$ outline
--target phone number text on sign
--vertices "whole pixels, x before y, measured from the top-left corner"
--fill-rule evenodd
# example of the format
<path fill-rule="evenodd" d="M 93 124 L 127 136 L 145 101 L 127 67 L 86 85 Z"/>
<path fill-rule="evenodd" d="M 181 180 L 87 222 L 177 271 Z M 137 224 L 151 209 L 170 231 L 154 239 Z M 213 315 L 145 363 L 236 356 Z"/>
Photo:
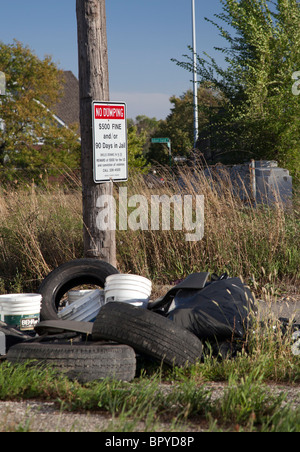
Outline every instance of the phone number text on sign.
<path fill-rule="evenodd" d="M 127 136 L 126 104 L 122 103 L 100 102 L 93 102 L 93 136 L 94 158 L 94 179 L 95 183 L 103 183 L 111 181 L 126 181 L 128 178 L 128 159 Z"/>

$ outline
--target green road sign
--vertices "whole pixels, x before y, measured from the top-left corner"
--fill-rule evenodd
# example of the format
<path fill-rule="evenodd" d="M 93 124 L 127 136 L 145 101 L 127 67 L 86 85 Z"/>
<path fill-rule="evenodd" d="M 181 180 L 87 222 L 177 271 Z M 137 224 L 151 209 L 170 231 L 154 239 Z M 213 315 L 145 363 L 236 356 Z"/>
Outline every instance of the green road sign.
<path fill-rule="evenodd" d="M 153 144 L 166 144 L 170 143 L 171 140 L 168 138 L 154 138 L 151 140 Z"/>
<path fill-rule="evenodd" d="M 154 138 L 150 141 L 154 144 L 167 144 L 167 145 L 169 149 L 170 162 L 170 166 L 172 166 L 172 156 L 171 143 L 171 139 L 169 138 Z"/>

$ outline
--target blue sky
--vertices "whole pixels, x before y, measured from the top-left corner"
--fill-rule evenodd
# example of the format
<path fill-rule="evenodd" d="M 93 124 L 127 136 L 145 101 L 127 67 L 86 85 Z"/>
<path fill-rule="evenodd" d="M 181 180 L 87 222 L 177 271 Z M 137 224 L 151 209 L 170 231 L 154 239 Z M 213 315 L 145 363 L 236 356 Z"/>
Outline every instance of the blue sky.
<path fill-rule="evenodd" d="M 158 119 L 165 118 L 169 113 L 171 105 L 168 99 L 173 95 L 179 96 L 192 87 L 191 74 L 171 63 L 171 58 L 181 59 L 182 55 L 187 53 L 187 46 L 192 44 L 191 0 L 106 0 L 107 26 L 109 59 L 110 93 L 111 99 L 128 102 L 128 116 L 134 118 L 141 113 Z M 47 2 L 39 0 L 1 0 L 0 9 L 0 40 L 6 44 L 12 43 L 16 39 L 27 45 L 41 58 L 49 54 L 62 70 L 70 70 L 78 76 L 76 12 L 75 0 L 52 0 Z M 204 20 L 204 16 L 214 20 L 214 15 L 222 10 L 220 0 L 195 0 L 196 6 L 197 53 L 205 51 L 218 59 L 222 64 L 222 57 L 212 49 L 223 44 L 216 28 Z"/>

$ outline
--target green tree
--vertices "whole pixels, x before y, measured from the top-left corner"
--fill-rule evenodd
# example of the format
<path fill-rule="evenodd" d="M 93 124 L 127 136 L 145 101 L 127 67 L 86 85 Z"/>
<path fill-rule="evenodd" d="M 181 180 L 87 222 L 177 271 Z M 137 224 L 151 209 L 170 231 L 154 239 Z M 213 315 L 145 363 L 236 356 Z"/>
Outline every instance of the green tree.
<path fill-rule="evenodd" d="M 300 69 L 300 4 L 295 0 L 221 0 L 223 7 L 223 13 L 214 16 L 219 20 L 215 21 L 208 20 L 216 27 L 227 42 L 227 47 L 217 49 L 225 54 L 226 67 L 222 67 L 212 58 L 205 54 L 204 58 L 198 57 L 198 71 L 201 81 L 210 81 L 224 96 L 223 110 L 214 116 L 214 129 L 210 128 L 207 132 L 211 137 L 215 155 L 231 153 L 243 160 L 251 158 L 260 159 L 276 159 L 283 166 L 291 170 L 293 176 L 300 177 L 300 99 L 292 94 L 292 74 Z M 186 54 L 184 62 L 175 61 L 181 66 L 192 71 L 192 57 Z"/>
<path fill-rule="evenodd" d="M 148 163 L 143 154 L 143 148 L 145 144 L 146 138 L 146 134 L 142 133 L 138 134 L 136 125 L 135 127 L 129 119 L 128 124 L 128 166 L 130 170 L 138 171 L 144 173 L 148 172 L 149 168 Z"/>
<path fill-rule="evenodd" d="M 159 121 L 155 118 L 150 118 L 145 115 L 138 115 L 135 120 L 135 124 L 137 128 L 137 133 L 140 134 L 144 133 L 148 136 L 153 135 L 159 125 L 160 121 Z"/>
<path fill-rule="evenodd" d="M 79 138 L 75 132 L 76 128 L 58 127 L 51 110 L 58 100 L 61 93 L 63 76 L 49 56 L 41 60 L 29 49 L 16 41 L 10 45 L 6 45 L 0 42 L 0 71 L 6 74 L 6 96 L 1 96 L 0 111 L 0 117 L 4 125 L 0 131 L 0 169 L 18 168 L 27 170 L 46 169 L 53 165 L 58 167 L 65 163 L 71 168 L 80 166 L 80 147 Z"/>
<path fill-rule="evenodd" d="M 172 152 L 173 156 L 184 156 L 188 157 L 193 149 L 194 135 L 193 104 L 193 90 L 189 90 L 179 97 L 174 96 L 170 98 L 172 106 L 170 115 L 163 121 L 161 121 L 155 133 L 152 137 L 166 137 L 171 139 L 172 145 Z M 215 90 L 211 88 L 209 84 L 205 83 L 199 87 L 198 92 L 199 118 L 199 130 L 201 131 L 209 122 L 209 113 L 211 108 L 217 108 L 220 102 L 220 100 Z M 148 155 L 150 161 L 166 164 L 169 162 L 169 151 L 167 145 L 155 144 L 151 145 Z"/>
<path fill-rule="evenodd" d="M 130 125 L 136 127 L 136 131 L 137 135 L 143 137 L 144 141 L 143 150 L 143 154 L 146 159 L 151 145 L 151 138 L 155 133 L 159 127 L 161 122 L 155 118 L 150 118 L 145 115 L 140 115 L 135 118 L 135 120 L 131 119 L 128 121 Z"/>

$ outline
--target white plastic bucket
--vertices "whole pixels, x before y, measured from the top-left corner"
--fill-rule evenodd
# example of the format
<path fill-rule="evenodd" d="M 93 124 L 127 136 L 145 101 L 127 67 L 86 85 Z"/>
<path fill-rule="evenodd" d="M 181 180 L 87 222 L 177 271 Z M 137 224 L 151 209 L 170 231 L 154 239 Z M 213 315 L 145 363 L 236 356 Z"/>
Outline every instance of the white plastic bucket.
<path fill-rule="evenodd" d="M 70 304 L 65 308 L 58 313 L 59 318 L 65 320 L 80 321 L 84 321 L 89 322 L 95 320 L 99 312 L 101 307 L 105 302 L 104 291 L 97 289 L 96 290 L 80 291 L 70 291 L 68 294 L 68 299 L 72 299 L 76 298 L 78 299 Z M 71 292 L 77 292 L 72 294 Z"/>
<path fill-rule="evenodd" d="M 39 323 L 42 297 L 40 294 L 9 294 L 0 296 L 0 315 L 1 321 L 5 322 L 8 325 L 19 329 L 22 331 L 30 331 L 34 330 L 35 325 Z"/>
<path fill-rule="evenodd" d="M 152 285 L 151 281 L 143 277 L 137 275 L 125 274 L 118 274 L 107 277 L 105 285 L 105 303 L 114 302 L 122 302 L 130 304 L 138 307 L 147 308 L 148 304 L 151 294 L 152 289 Z"/>

